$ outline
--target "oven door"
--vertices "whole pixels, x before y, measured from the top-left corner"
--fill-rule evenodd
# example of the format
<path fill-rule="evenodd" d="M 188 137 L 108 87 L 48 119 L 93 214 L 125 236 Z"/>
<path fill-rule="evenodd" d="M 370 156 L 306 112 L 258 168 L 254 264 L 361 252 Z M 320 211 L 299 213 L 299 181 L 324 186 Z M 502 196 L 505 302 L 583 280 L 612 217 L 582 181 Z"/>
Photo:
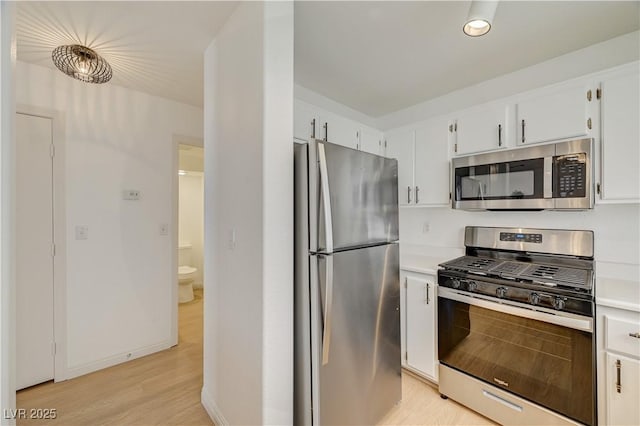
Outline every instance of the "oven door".
<path fill-rule="evenodd" d="M 592 318 L 558 312 L 554 314 L 525 308 L 519 304 L 477 295 L 471 296 L 465 292 L 439 287 L 438 294 L 438 350 L 440 363 L 515 394 L 579 422 L 590 425 L 595 424 L 595 381 L 593 325 Z"/>

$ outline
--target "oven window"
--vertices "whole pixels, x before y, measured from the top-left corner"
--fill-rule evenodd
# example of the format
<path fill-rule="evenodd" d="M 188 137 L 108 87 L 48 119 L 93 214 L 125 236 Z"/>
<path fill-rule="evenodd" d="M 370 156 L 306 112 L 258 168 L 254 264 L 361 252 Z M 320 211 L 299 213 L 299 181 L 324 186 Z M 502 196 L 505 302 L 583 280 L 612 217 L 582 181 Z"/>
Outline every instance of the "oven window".
<path fill-rule="evenodd" d="M 544 159 L 539 159 L 475 166 L 464 167 L 456 169 L 456 182 L 459 200 L 521 199 L 534 198 L 543 198 L 543 183 Z"/>
<path fill-rule="evenodd" d="M 438 298 L 438 350 L 441 363 L 520 396 L 580 422 L 590 425 L 594 424 L 594 366 L 592 334 L 556 325 L 499 312 L 440 297 Z"/>

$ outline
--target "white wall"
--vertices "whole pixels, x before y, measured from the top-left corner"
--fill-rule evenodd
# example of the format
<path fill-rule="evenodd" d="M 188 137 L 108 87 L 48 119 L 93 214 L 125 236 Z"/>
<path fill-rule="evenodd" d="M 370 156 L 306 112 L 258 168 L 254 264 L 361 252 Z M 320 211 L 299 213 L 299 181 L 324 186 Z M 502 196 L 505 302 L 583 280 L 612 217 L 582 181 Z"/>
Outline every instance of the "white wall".
<path fill-rule="evenodd" d="M 293 4 L 289 2 L 245 2 L 240 4 L 205 53 L 205 211 L 205 264 L 204 375 L 202 402 L 217 424 L 291 424 L 293 420 L 293 322 L 293 187 Z"/>
<path fill-rule="evenodd" d="M 101 85 L 86 84 L 68 77 L 58 71 L 19 62 L 17 73 L 17 103 L 63 112 L 65 119 L 65 134 L 67 250 L 67 376 L 78 375 L 132 358 L 171 346 L 172 308 L 172 290 L 176 283 L 172 268 L 172 260 L 176 252 L 170 237 L 159 235 L 160 224 L 172 224 L 173 209 L 171 191 L 173 181 L 174 133 L 202 137 L 203 121 L 200 109 L 109 84 Z M 141 199 L 137 201 L 124 201 L 121 192 L 126 189 L 141 190 Z M 88 240 L 75 240 L 75 225 L 89 226 Z"/>
<path fill-rule="evenodd" d="M 431 116 L 445 114 L 488 101 L 497 99 L 595 72 L 640 59 L 640 30 L 596 44 L 508 74 L 474 85 L 381 117 L 376 118 L 376 127 L 383 130 L 387 130 L 423 120 Z"/>
<path fill-rule="evenodd" d="M 12 425 L 16 422 L 5 412 L 16 408 L 15 387 L 15 300 L 14 248 L 12 231 L 13 211 L 13 179 L 12 175 L 13 159 L 15 108 L 14 90 L 15 66 L 15 5 L 11 2 L 0 2 L 0 180 L 0 326 L 0 411 L 0 425 Z"/>
<path fill-rule="evenodd" d="M 306 102 L 326 110 L 334 113 L 338 115 L 377 129 L 377 121 L 373 118 L 325 96 L 297 84 L 294 87 L 294 98 Z"/>
<path fill-rule="evenodd" d="M 179 245 L 187 243 L 191 244 L 191 260 L 189 265 L 198 269 L 193 285 L 196 287 L 202 287 L 203 269 L 204 200 L 204 175 L 200 172 L 190 172 L 186 175 L 179 176 L 179 210 L 178 214 L 179 218 L 179 228 L 178 239 Z"/>

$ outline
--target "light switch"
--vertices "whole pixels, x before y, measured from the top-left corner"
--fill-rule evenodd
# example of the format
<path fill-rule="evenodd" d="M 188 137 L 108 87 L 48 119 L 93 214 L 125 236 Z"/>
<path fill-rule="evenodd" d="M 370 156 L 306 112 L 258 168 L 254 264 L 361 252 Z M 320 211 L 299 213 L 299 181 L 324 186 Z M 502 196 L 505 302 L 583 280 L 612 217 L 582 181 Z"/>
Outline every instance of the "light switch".
<path fill-rule="evenodd" d="M 88 238 L 88 226 L 81 225 L 77 225 L 75 228 L 75 239 L 78 240 L 87 240 Z"/>
<path fill-rule="evenodd" d="M 169 225 L 165 223 L 159 225 L 159 233 L 161 236 L 165 236 L 168 235 L 168 231 Z"/>

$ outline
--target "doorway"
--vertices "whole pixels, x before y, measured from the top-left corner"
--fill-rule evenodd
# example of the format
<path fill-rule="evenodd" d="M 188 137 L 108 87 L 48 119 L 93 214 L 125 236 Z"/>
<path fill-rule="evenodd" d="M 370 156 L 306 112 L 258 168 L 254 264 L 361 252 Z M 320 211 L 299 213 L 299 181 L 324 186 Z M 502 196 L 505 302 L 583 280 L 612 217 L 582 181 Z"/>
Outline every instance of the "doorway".
<path fill-rule="evenodd" d="M 16 204 L 15 228 L 16 278 L 16 390 L 21 389 L 54 379 L 58 380 L 64 375 L 62 357 L 64 350 L 55 343 L 64 341 L 64 333 L 60 330 L 64 315 L 59 313 L 64 295 L 64 215 L 61 210 L 63 204 L 63 181 L 59 174 L 62 158 L 56 159 L 56 149 L 62 151 L 59 114 L 21 107 L 16 114 L 15 200 Z"/>

